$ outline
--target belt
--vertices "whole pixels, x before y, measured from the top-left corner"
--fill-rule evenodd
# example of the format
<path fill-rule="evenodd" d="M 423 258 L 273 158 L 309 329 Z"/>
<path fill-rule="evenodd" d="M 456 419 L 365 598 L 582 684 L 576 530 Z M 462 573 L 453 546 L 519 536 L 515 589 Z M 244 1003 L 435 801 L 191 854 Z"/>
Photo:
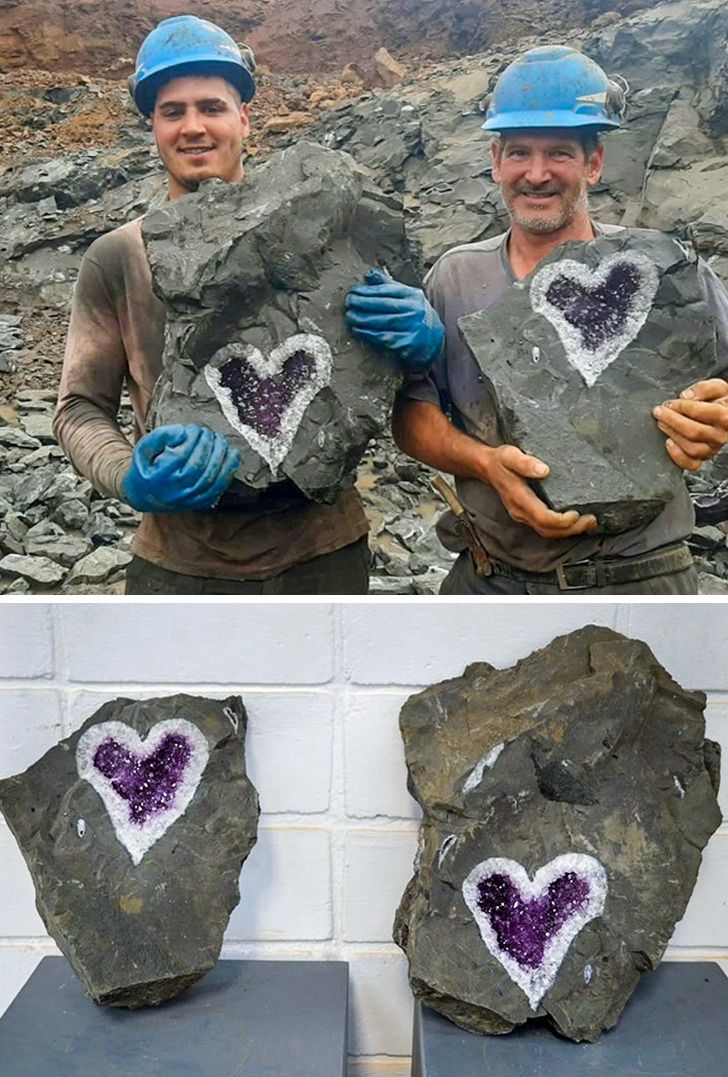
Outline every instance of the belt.
<path fill-rule="evenodd" d="M 561 565 L 551 572 L 530 572 L 514 568 L 507 564 L 491 558 L 494 574 L 527 583 L 555 584 L 563 591 L 600 587 L 632 582 L 660 575 L 682 571 L 693 566 L 693 557 L 685 543 L 675 543 L 639 556 L 618 558 L 588 559 Z"/>

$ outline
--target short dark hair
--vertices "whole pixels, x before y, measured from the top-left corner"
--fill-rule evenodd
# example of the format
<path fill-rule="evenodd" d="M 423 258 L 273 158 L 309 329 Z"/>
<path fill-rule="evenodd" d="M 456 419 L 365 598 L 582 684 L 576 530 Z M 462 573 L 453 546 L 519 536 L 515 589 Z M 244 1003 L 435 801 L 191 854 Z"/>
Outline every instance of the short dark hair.
<path fill-rule="evenodd" d="M 589 159 L 598 150 L 601 145 L 601 141 L 600 132 L 589 128 L 574 128 L 570 133 L 580 142 L 585 158 Z M 507 138 L 509 134 L 514 135 L 518 134 L 516 130 L 500 132 L 497 135 L 497 141 L 500 149 L 503 149 Z M 548 133 L 548 128 L 541 128 L 537 130 L 541 133 Z"/>

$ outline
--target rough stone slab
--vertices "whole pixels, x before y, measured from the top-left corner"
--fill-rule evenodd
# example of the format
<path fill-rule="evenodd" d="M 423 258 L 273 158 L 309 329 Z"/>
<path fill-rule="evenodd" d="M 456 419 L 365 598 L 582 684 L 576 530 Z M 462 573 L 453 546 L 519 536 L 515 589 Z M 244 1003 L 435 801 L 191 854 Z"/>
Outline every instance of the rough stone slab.
<path fill-rule="evenodd" d="M 245 772 L 244 741 L 246 714 L 239 696 L 217 701 L 182 695 L 140 702 L 120 698 L 104 705 L 75 733 L 58 744 L 22 774 L 0 781 L 0 807 L 29 867 L 36 889 L 36 906 L 50 935 L 73 966 L 85 993 L 98 1004 L 135 1008 L 172 998 L 206 974 L 216 962 L 231 911 L 239 901 L 238 877 L 243 863 L 256 839 L 258 797 Z"/>
<path fill-rule="evenodd" d="M 698 289 L 695 255 L 658 232 L 627 230 L 598 238 L 587 244 L 569 243 L 557 248 L 520 287 L 512 288 L 496 306 L 459 320 L 460 331 L 481 369 L 494 400 L 504 442 L 514 444 L 549 464 L 551 474 L 536 487 L 546 502 L 557 511 L 572 509 L 595 514 L 601 531 L 622 531 L 648 523 L 675 496 L 683 481 L 682 472 L 667 456 L 664 438 L 651 414 L 652 407 L 676 396 L 692 382 L 717 375 L 714 321 Z"/>
<path fill-rule="evenodd" d="M 343 315 L 346 292 L 377 261 L 386 264 L 393 275 L 413 279 L 408 263 L 400 201 L 377 190 L 350 156 L 303 141 L 251 169 L 243 184 L 205 183 L 198 192 L 147 215 L 142 229 L 156 293 L 169 307 L 163 366 L 150 409 L 150 424 L 196 422 L 224 434 L 242 453 L 236 479 L 246 488 L 249 501 L 257 491 L 287 480 L 313 500 L 332 501 L 341 487 L 352 483 L 354 469 L 372 436 L 386 428 L 400 375 L 393 360 L 359 343 L 347 330 Z"/>
<path fill-rule="evenodd" d="M 53 419 L 52 412 L 40 411 L 42 412 L 32 412 L 21 419 L 21 425 L 27 434 L 45 444 L 50 443 L 55 443 L 55 439 L 52 431 L 52 423 Z"/>
<path fill-rule="evenodd" d="M 717 800 L 720 748 L 705 738 L 704 693 L 683 691 L 657 662 L 647 646 L 605 628 L 588 627 L 559 638 L 510 669 L 498 670 L 483 662 L 469 666 L 462 676 L 427 689 L 407 700 L 400 715 L 411 793 L 424 809 L 417 860 L 395 920 L 395 940 L 408 955 L 411 985 L 416 998 L 469 1031 L 501 1035 L 540 1017 L 568 1039 L 592 1041 L 617 1022 L 642 974 L 656 968 L 692 894 L 705 844 L 722 819 Z"/>
<path fill-rule="evenodd" d="M 9 448 L 19 448 L 29 450 L 36 449 L 41 447 L 41 442 L 36 438 L 31 436 L 27 433 L 17 427 L 10 426 L 0 428 L 0 445 Z"/>
<path fill-rule="evenodd" d="M 728 1055 L 728 979 L 717 964 L 708 962 L 685 963 L 667 962 L 639 984 L 617 1030 L 602 1038 L 598 1044 L 577 1047 L 554 1036 L 542 1027 L 532 1026 L 506 1037 L 483 1038 L 463 1031 L 432 1011 L 416 1005 L 412 1077 L 490 1077 L 586 1077 L 610 1077 L 646 1073 L 669 1077 L 719 1077 L 721 1063 Z"/>
<path fill-rule="evenodd" d="M 145 1077 L 199 1077 L 338 1077 L 346 1074 L 348 969 L 345 962 L 221 960 L 204 980 L 174 1002 L 159 1008 L 129 1013 L 92 1008 L 83 996 L 64 958 L 48 957 L 42 961 L 0 1021 L 0 1071 L 4 1077 L 38 1077 L 42 1074 L 84 1077 L 95 1073 L 109 1077 L 126 1077 L 133 1071 Z"/>
<path fill-rule="evenodd" d="M 60 582 L 66 575 L 67 570 L 47 557 L 41 556 L 29 556 L 11 553 L 0 559 L 0 575 L 21 576 L 36 583 L 49 585 Z"/>
<path fill-rule="evenodd" d="M 83 583 L 98 583 L 108 578 L 112 573 L 129 564 L 132 558 L 130 553 L 114 547 L 105 546 L 98 548 L 80 559 L 70 572 L 68 578 L 68 582 Z"/>

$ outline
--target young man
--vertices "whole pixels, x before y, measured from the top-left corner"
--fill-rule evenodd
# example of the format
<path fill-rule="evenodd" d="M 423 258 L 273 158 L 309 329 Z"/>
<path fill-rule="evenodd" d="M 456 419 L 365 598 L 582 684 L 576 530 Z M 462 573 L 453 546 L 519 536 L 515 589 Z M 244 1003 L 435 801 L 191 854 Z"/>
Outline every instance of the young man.
<path fill-rule="evenodd" d="M 598 535 L 594 516 L 552 511 L 535 493 L 529 481 L 547 476 L 548 464 L 500 442 L 495 412 L 478 370 L 457 332 L 457 319 L 493 305 L 559 245 L 567 241 L 589 241 L 606 229 L 590 221 L 586 194 L 601 178 L 604 155 L 597 133 L 620 125 L 624 108 L 624 91 L 591 61 L 567 46 L 548 46 L 528 51 L 505 71 L 497 83 L 484 128 L 500 133 L 493 145 L 493 172 L 512 222 L 507 234 L 453 249 L 438 260 L 425 281 L 426 295 L 393 282 L 353 288 L 349 296 L 347 317 L 353 331 L 372 343 L 395 350 L 410 349 L 417 333 L 422 376 L 410 379 L 399 397 L 392 426 L 399 448 L 433 467 L 454 474 L 459 495 L 494 566 L 493 576 L 479 576 L 469 551 L 448 527 L 449 513 L 441 523 L 440 535 L 446 546 L 462 551 L 440 591 L 447 594 L 549 594 L 572 589 L 579 593 L 697 593 L 697 576 L 684 540 L 693 526 L 693 511 L 685 488 L 650 525 L 615 535 Z M 685 388 L 679 399 L 655 407 L 653 414 L 666 439 L 666 451 L 680 468 L 696 470 L 728 442 L 728 382 L 717 378 Z M 700 288 L 718 323 L 720 357 L 728 368 L 728 295 L 707 265 L 699 262 Z"/>
<path fill-rule="evenodd" d="M 133 547 L 135 556 L 127 572 L 126 594 L 335 594 L 368 593 L 367 522 L 356 490 L 344 490 L 332 506 L 309 501 L 291 484 L 278 484 L 259 496 L 250 507 L 214 511 L 238 466 L 238 456 L 221 435 L 196 425 L 160 427 L 144 435 L 144 419 L 161 364 L 166 310 L 153 293 L 141 232 L 140 218 L 93 242 L 84 258 L 75 292 L 54 429 L 57 438 L 75 467 L 103 494 L 120 498 L 144 513 Z M 249 132 L 249 102 L 255 93 L 253 53 L 241 50 L 229 35 L 210 22 L 187 15 L 164 20 L 149 34 L 140 49 L 130 88 L 139 109 L 150 118 L 159 155 L 168 173 L 169 199 L 177 199 L 195 190 L 203 179 L 216 177 L 231 183 L 243 182 L 242 145 Z M 122 385 L 126 383 L 134 408 L 138 440 L 133 450 L 116 423 Z"/>

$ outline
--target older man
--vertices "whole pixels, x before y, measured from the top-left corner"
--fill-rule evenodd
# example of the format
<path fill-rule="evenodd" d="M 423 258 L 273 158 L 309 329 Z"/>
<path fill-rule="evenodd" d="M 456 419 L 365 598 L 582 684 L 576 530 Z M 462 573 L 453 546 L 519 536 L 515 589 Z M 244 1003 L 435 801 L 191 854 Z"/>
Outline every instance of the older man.
<path fill-rule="evenodd" d="M 140 217 L 94 242 L 84 257 L 75 293 L 54 430 L 73 465 L 104 494 L 122 499 L 143 513 L 127 576 L 127 594 L 338 594 L 368 592 L 367 522 L 356 490 L 344 490 L 331 506 L 308 501 L 291 483 L 277 483 L 264 494 L 235 497 L 231 491 L 217 509 L 238 465 L 238 456 L 221 435 L 194 424 L 162 426 L 144 435 L 144 419 L 161 365 L 166 310 L 153 293 L 151 276 L 142 241 Z M 139 110 L 150 118 L 158 152 L 167 173 L 169 199 L 182 198 L 212 176 L 234 184 L 244 180 L 241 151 L 249 130 L 249 103 L 255 92 L 253 57 L 222 29 L 205 20 L 187 15 L 164 20 L 149 34 L 140 49 L 130 88 Z M 117 415 L 123 383 L 127 384 L 135 415 L 138 439 L 133 450 L 118 426 Z"/>
<path fill-rule="evenodd" d="M 482 433 L 498 428 L 494 408 L 477 367 L 457 331 L 458 318 L 493 306 L 509 289 L 529 275 L 554 248 L 567 241 L 588 242 L 609 229 L 590 220 L 586 194 L 601 178 L 604 156 L 598 133 L 620 126 L 624 110 L 625 86 L 609 79 L 597 65 L 570 47 L 549 46 L 530 50 L 508 67 L 497 83 L 484 127 L 499 134 L 493 145 L 493 177 L 499 185 L 511 220 L 509 232 L 488 240 L 454 248 L 439 259 L 425 279 L 426 294 L 388 281 L 354 287 L 349 295 L 347 317 L 354 332 L 371 343 L 407 354 L 410 366 L 418 362 L 424 374 L 409 380 L 397 403 L 393 426 L 396 441 L 406 453 L 456 477 L 457 490 L 480 542 L 489 554 L 494 573 L 485 577 L 453 528 L 451 513 L 440 522 L 439 533 L 446 546 L 462 551 L 441 589 L 445 594 L 552 594 L 567 588 L 578 593 L 696 593 L 698 579 L 685 543 L 695 519 L 686 488 L 649 525 L 614 535 L 597 534 L 595 516 L 553 511 L 536 495 L 530 481 L 546 477 L 549 464 Z M 666 437 L 666 451 L 678 467 L 694 471 L 728 442 L 728 383 L 718 377 L 685 388 L 679 399 L 656 405 L 652 414 Z M 721 364 L 728 368 L 728 293 L 703 261 L 697 266 L 701 292 L 717 319 Z"/>

